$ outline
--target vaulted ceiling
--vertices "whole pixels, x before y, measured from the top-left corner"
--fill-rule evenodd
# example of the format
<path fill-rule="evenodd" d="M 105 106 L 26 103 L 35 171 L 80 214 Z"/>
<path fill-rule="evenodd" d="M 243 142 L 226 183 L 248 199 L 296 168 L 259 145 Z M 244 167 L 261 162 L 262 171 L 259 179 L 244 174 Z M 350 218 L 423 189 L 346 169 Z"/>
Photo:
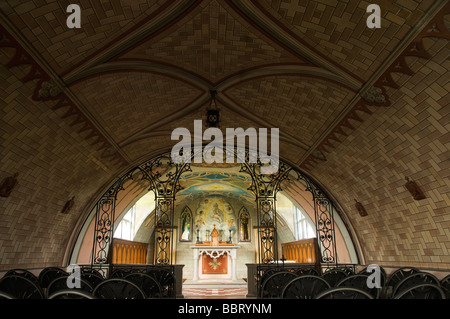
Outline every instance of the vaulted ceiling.
<path fill-rule="evenodd" d="M 221 111 L 220 128 L 280 128 L 280 157 L 290 165 L 309 174 L 330 192 L 342 208 L 369 262 L 448 269 L 450 252 L 449 219 L 449 96 L 450 3 L 445 0 L 377 0 L 381 10 L 381 29 L 369 29 L 366 24 L 368 1 L 323 0 L 309 1 L 287 0 L 148 0 L 76 1 L 81 6 L 81 29 L 69 29 L 66 24 L 68 0 L 0 0 L 0 180 L 19 172 L 19 182 L 10 197 L 0 200 L 0 266 L 38 267 L 66 260 L 74 241 L 98 197 L 127 170 L 163 152 L 168 152 L 177 141 L 170 140 L 173 129 L 183 126 L 193 131 L 193 120 L 204 119 L 212 90 L 217 90 L 217 104 Z M 205 192 L 198 187 L 207 183 L 210 191 L 246 198 L 246 183 L 237 172 L 198 166 L 182 180 L 186 191 L 183 195 L 187 201 Z M 404 186 L 406 175 L 415 180 L 424 188 L 427 198 L 422 201 L 413 201 Z M 67 201 L 75 196 L 75 205 L 70 214 L 59 214 Z M 302 189 L 297 185 L 289 185 L 292 197 L 300 202 Z M 355 198 L 365 206 L 369 216 L 361 217 L 355 207 Z M 130 193 L 143 191 L 137 186 Z"/>
<path fill-rule="evenodd" d="M 204 118 L 211 88 L 218 91 L 217 99 L 221 114 L 221 127 L 280 127 L 280 156 L 293 164 L 303 168 L 317 160 L 326 160 L 327 142 L 361 122 L 361 114 L 370 112 L 367 106 L 386 106 L 390 103 L 384 87 L 395 85 L 388 68 L 397 67 L 396 72 L 412 72 L 401 58 L 412 52 L 411 45 L 423 37 L 441 31 L 424 29 L 435 17 L 446 1 L 381 1 L 383 24 L 381 29 L 369 29 L 366 25 L 366 2 L 350 1 L 256 1 L 213 0 L 195 1 L 117 1 L 81 1 L 81 29 L 69 29 L 66 25 L 68 1 L 3 1 L 0 5 L 1 10 L 3 61 L 10 66 L 31 65 L 28 69 L 24 67 L 24 81 L 35 81 L 34 99 L 45 103 L 71 124 L 75 131 L 103 151 L 101 161 L 112 161 L 127 166 L 149 155 L 169 149 L 176 141 L 169 140 L 172 130 L 177 127 L 193 128 L 193 120 Z"/>

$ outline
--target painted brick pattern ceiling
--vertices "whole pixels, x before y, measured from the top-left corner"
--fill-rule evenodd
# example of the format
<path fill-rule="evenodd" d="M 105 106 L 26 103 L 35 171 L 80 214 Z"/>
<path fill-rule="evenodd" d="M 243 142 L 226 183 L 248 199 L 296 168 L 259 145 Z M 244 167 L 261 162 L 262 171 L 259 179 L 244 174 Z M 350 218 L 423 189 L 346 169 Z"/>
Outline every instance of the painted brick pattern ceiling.
<path fill-rule="evenodd" d="M 0 265 L 10 268 L 17 266 L 37 267 L 61 264 L 93 202 L 118 175 L 144 159 L 171 149 L 170 132 L 177 127 L 192 128 L 194 119 L 204 119 L 212 88 L 218 91 L 217 100 L 221 113 L 221 127 L 280 127 L 280 158 L 312 175 L 341 205 L 361 245 L 367 263 L 443 268 L 450 267 L 449 160 L 450 156 L 449 109 L 449 28 L 450 4 L 445 1 L 386 0 L 378 1 L 382 9 L 382 29 L 369 29 L 365 26 L 367 1 L 306 1 L 289 0 L 269 1 L 244 0 L 110 1 L 81 1 L 83 19 L 81 29 L 67 29 L 65 10 L 70 1 L 0 1 L 0 134 L 1 140 L 0 179 L 19 172 L 19 183 L 12 196 L 0 199 Z M 425 189 L 427 199 L 414 202 L 404 187 L 405 175 L 415 180 Z M 70 215 L 57 214 L 73 195 L 77 202 Z M 354 198 L 363 203 L 369 214 L 361 218 L 354 207 Z"/>

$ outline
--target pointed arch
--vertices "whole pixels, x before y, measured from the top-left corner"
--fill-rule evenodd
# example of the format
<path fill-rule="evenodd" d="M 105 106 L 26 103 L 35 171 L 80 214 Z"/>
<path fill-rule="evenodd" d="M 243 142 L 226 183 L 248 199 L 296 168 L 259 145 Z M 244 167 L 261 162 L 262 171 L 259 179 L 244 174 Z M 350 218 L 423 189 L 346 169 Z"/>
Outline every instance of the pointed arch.
<path fill-rule="evenodd" d="M 180 216 L 180 235 L 179 240 L 182 242 L 188 242 L 192 241 L 193 221 L 193 217 L 191 209 L 187 206 L 185 206 L 182 211 L 181 215 Z"/>
<path fill-rule="evenodd" d="M 250 222 L 251 224 L 251 220 L 249 212 L 245 206 L 242 206 L 242 207 L 239 212 L 238 219 L 239 220 L 238 225 L 239 242 L 250 242 L 251 240 L 251 230 L 250 232 L 251 227 Z"/>

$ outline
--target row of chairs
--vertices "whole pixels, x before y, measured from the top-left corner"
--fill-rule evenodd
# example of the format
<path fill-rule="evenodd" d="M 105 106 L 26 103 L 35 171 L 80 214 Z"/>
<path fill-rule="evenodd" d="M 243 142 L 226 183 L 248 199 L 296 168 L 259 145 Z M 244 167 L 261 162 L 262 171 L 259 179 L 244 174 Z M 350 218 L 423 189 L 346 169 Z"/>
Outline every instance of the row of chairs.
<path fill-rule="evenodd" d="M 415 268 L 402 268 L 398 269 L 388 276 L 383 268 L 381 268 L 380 288 L 374 285 L 369 273 L 364 269 L 358 273 L 354 273 L 350 268 L 335 268 L 329 269 L 322 274 L 318 273 L 316 269 L 306 269 L 288 270 L 280 268 L 266 271 L 260 280 L 260 298 L 308 299 L 427 299 L 450 299 L 450 275 L 439 281 L 433 274 L 422 272 Z"/>
<path fill-rule="evenodd" d="M 147 270 L 127 268 L 114 270 L 106 279 L 97 269 L 87 268 L 81 270 L 80 278 L 75 279 L 68 273 L 62 269 L 55 267 L 49 267 L 42 270 L 38 277 L 27 270 L 19 269 L 9 270 L 0 281 L 0 299 L 142 299 L 165 298 L 174 298 L 175 276 L 168 270 L 155 268 Z"/>

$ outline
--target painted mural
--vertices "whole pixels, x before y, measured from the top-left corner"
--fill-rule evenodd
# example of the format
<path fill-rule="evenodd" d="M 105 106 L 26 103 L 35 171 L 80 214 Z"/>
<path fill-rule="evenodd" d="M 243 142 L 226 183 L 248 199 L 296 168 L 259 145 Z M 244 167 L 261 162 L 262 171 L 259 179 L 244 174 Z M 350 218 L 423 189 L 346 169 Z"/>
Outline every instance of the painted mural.
<path fill-rule="evenodd" d="M 184 189 L 177 194 L 177 198 L 191 200 L 213 195 L 214 196 L 231 197 L 237 200 L 250 202 L 254 202 L 254 197 L 248 190 L 251 184 L 251 179 L 243 174 L 239 174 L 214 171 L 216 172 L 198 172 L 186 173 L 182 175 L 181 184 Z"/>
<path fill-rule="evenodd" d="M 223 198 L 212 196 L 204 198 L 201 202 L 195 214 L 195 222 L 194 220 L 195 229 L 199 229 L 202 234 L 204 234 L 211 231 L 214 227 L 218 230 L 223 232 L 224 234 L 228 234 L 229 230 L 234 231 L 236 230 L 236 217 L 231 205 Z"/>

